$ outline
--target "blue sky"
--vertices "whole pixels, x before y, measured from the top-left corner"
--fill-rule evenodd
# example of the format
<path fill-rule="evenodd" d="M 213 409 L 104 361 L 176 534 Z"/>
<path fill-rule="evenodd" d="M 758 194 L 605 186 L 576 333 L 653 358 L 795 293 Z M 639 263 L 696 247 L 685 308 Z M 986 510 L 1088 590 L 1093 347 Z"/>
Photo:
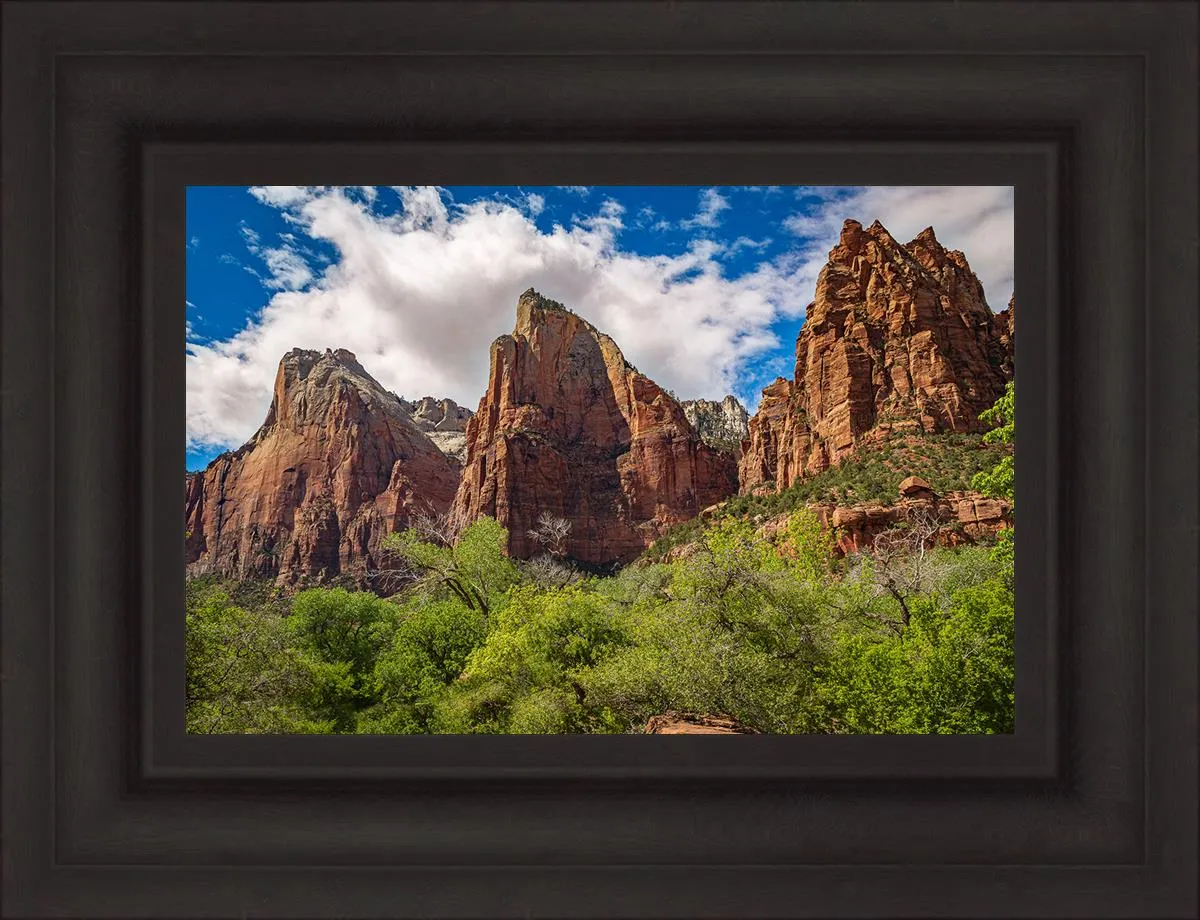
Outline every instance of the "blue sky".
<path fill-rule="evenodd" d="M 190 187 L 187 196 L 187 465 L 193 470 L 250 437 L 265 416 L 278 359 L 291 347 L 347 347 L 382 384 L 406 397 L 447 396 L 474 410 L 487 380 L 489 343 L 512 328 L 517 295 L 529 285 L 573 308 L 615 339 L 630 361 L 681 398 L 718 398 L 731 391 L 753 410 L 762 387 L 779 375 L 791 376 L 796 338 L 819 271 L 844 219 L 879 220 L 901 241 L 932 224 L 946 247 L 963 249 L 982 282 L 993 310 L 1006 305 L 1012 290 L 1012 189 L 1001 187 Z"/>

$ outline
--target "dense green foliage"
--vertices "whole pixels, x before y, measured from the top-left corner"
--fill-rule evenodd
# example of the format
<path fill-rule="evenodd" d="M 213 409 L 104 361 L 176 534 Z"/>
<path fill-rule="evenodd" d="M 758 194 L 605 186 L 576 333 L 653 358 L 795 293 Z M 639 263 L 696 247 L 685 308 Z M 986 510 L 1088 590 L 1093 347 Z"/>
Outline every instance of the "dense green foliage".
<path fill-rule="evenodd" d="M 974 484 L 982 473 L 986 475 L 1006 458 L 1011 472 L 1011 439 L 1006 441 L 989 433 L 982 436 L 977 434 L 897 435 L 875 446 L 867 446 L 841 463 L 777 493 L 735 496 L 721 505 L 714 514 L 715 520 L 761 516 L 770 517 L 794 511 L 811 502 L 825 501 L 843 504 L 872 501 L 889 503 L 895 500 L 902 480 L 917 470 L 937 494 L 980 487 Z M 647 558 L 660 561 L 671 549 L 693 541 L 708 523 L 694 518 L 671 529 L 647 551 Z M 993 422 L 994 407 L 984 414 L 985 421 Z"/>
<path fill-rule="evenodd" d="M 757 731 L 824 733 L 1011 733 L 1014 720 L 1013 552 L 1011 538 L 992 548 L 931 549 L 899 532 L 899 551 L 841 559 L 798 491 L 693 525 L 686 550 L 669 562 L 646 558 L 609 577 L 588 576 L 553 558 L 517 563 L 503 554 L 507 534 L 493 519 L 480 519 L 452 539 L 413 530 L 391 537 L 391 547 L 412 574 L 405 588 L 390 599 L 342 588 L 310 589 L 287 599 L 265 584 L 222 584 L 212 578 L 189 582 L 187 620 L 187 728 L 193 732 L 523 733 L 641 733 L 648 717 L 670 710 L 726 715 Z M 1011 388 L 985 418 L 996 427 L 984 439 L 991 445 L 954 474 L 954 488 L 969 471 L 979 489 L 1012 497 L 1013 394 Z M 871 490 L 872 459 L 807 489 L 810 497 L 839 482 L 860 497 Z M 764 532 L 752 515 L 783 508 L 784 525 Z M 946 489 L 935 468 L 927 478 Z"/>
<path fill-rule="evenodd" d="M 1001 457 L 993 468 L 977 473 L 972 480 L 972 487 L 990 496 L 1005 499 L 1012 503 L 1015 521 L 1015 459 L 1011 449 L 1015 439 L 1015 383 L 1009 382 L 1004 393 L 994 406 L 980 415 L 984 421 L 995 426 L 983 436 L 986 443 L 1009 446 L 1010 451 Z M 1014 528 L 1001 532 L 995 554 L 1006 563 L 1007 570 L 1011 573 L 1015 567 Z"/>

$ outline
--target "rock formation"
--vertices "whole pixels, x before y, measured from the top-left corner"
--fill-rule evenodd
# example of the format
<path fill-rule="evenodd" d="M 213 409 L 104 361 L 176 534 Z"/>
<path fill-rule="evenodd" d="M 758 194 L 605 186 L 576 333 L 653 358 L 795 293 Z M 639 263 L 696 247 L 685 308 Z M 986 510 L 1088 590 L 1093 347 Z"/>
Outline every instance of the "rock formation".
<path fill-rule="evenodd" d="M 719 716 L 684 714 L 673 711 L 668 711 L 663 714 L 649 717 L 645 729 L 645 734 L 748 734 L 757 732 L 729 718 Z"/>
<path fill-rule="evenodd" d="M 528 558 L 538 547 L 528 534 L 544 512 L 572 523 L 564 553 L 582 563 L 605 564 L 630 561 L 669 527 L 694 515 L 737 490 L 735 459 L 703 443 L 677 401 L 626 361 L 616 343 L 577 315 L 530 289 L 519 297 L 515 330 L 492 343 L 488 388 L 467 428 L 467 460 L 453 509 L 464 521 L 489 514 L 510 530 L 510 554 Z"/>
<path fill-rule="evenodd" d="M 867 502 L 844 506 L 831 502 L 814 503 L 809 506 L 825 528 L 833 531 L 838 554 L 845 555 L 871 551 L 878 535 L 921 516 L 937 524 L 935 540 L 941 546 L 969 545 L 994 540 L 999 531 L 1012 525 L 1012 506 L 1008 501 L 988 497 L 976 491 L 953 491 L 938 497 L 919 477 L 910 477 L 901 484 L 899 499 L 895 503 Z M 763 536 L 773 538 L 787 527 L 789 514 L 764 523 L 759 529 Z"/>
<path fill-rule="evenodd" d="M 246 444 L 213 460 L 204 472 L 189 476 L 186 500 L 186 558 L 189 574 L 218 573 L 236 578 L 275 577 L 281 586 L 327 580 L 341 573 L 361 580 L 381 565 L 380 544 L 386 533 L 402 528 L 416 511 L 449 509 L 458 482 L 459 468 L 420 430 L 398 398 L 381 387 L 347 350 L 315 352 L 295 348 L 282 358 L 276 376 L 273 399 L 264 424 Z"/>
<path fill-rule="evenodd" d="M 981 285 L 961 252 L 945 250 L 929 227 L 908 244 L 900 245 L 878 221 L 865 230 L 858 221 L 847 220 L 823 270 L 798 339 L 793 380 L 779 378 L 764 390 L 758 411 L 750 421 L 740 463 L 740 491 L 750 492 L 766 483 L 780 489 L 837 463 L 863 443 L 880 439 L 893 432 L 984 431 L 978 415 L 994 403 L 1012 375 L 1013 307 L 998 316 L 990 311 Z"/>
<path fill-rule="evenodd" d="M 749 415 L 740 402 L 733 395 L 728 395 L 720 403 L 702 399 L 682 401 L 682 405 L 686 417 L 704 442 L 715 448 L 740 455 L 741 443 L 747 436 Z"/>
<path fill-rule="evenodd" d="M 995 326 L 997 337 L 1004 351 L 1005 359 L 1004 368 L 1007 379 L 1011 379 L 1014 375 L 1015 298 L 1015 293 L 1010 298 L 1007 308 L 995 315 Z"/>
<path fill-rule="evenodd" d="M 400 399 L 400 404 L 413 420 L 419 430 L 423 431 L 444 453 L 462 463 L 466 456 L 466 426 L 472 414 L 468 409 L 459 406 L 452 399 L 437 399 L 428 395 L 414 402 Z"/>

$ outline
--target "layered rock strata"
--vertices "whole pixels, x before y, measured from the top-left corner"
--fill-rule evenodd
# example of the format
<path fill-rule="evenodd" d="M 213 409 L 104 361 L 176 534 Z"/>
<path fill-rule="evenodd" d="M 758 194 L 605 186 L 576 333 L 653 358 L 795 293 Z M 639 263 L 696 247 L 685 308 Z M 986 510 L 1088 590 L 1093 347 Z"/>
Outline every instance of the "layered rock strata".
<path fill-rule="evenodd" d="M 910 488 L 906 492 L 902 486 L 900 497 L 894 503 L 868 502 L 845 505 L 828 502 L 814 503 L 808 506 L 816 515 L 825 529 L 833 531 L 837 554 L 844 556 L 873 550 L 876 536 L 918 519 L 932 521 L 937 525 L 932 541 L 942 546 L 960 546 L 993 541 L 1001 530 L 1013 526 L 1012 507 L 1010 502 L 985 496 L 977 491 L 951 491 L 941 497 L 926 488 Z M 786 516 L 766 522 L 759 528 L 762 535 L 771 539 L 786 529 L 789 520 Z"/>
<path fill-rule="evenodd" d="M 680 403 L 626 361 L 615 342 L 576 314 L 530 289 L 519 297 L 515 329 L 492 343 L 488 387 L 467 427 L 467 458 L 453 510 L 463 521 L 489 514 L 508 529 L 511 555 L 527 558 L 540 550 L 530 533 L 543 513 L 567 520 L 571 526 L 564 553 L 582 563 L 605 565 L 630 561 L 667 529 L 737 490 L 735 458 L 704 443 L 688 420 Z"/>
<path fill-rule="evenodd" d="M 423 432 L 446 454 L 461 463 L 465 461 L 466 449 L 466 426 L 472 414 L 468 409 L 460 406 L 453 400 L 427 396 L 412 402 L 400 398 L 400 403 L 418 428 Z"/>
<path fill-rule="evenodd" d="M 746 494 L 766 484 L 779 490 L 841 461 L 860 445 L 905 432 L 972 432 L 986 429 L 979 417 L 1002 393 L 1013 367 L 1013 303 L 1002 314 L 993 314 L 985 301 L 983 288 L 961 252 L 943 248 L 931 227 L 901 246 L 878 221 L 865 230 L 859 222 L 848 220 L 819 277 L 815 295 L 798 338 L 793 379 L 779 378 L 764 390 L 759 409 L 750 421 L 740 460 L 740 490 Z"/>
<path fill-rule="evenodd" d="M 718 449 L 740 454 L 741 444 L 748 434 L 749 415 L 743 405 L 733 395 L 728 395 L 720 402 L 701 399 L 681 402 L 686 417 L 704 442 Z"/>
<path fill-rule="evenodd" d="M 215 458 L 204 471 L 187 477 L 185 556 L 190 574 L 216 573 L 238 579 L 272 577 L 282 586 L 321 582 L 343 574 L 363 583 L 384 566 L 380 545 L 386 534 L 404 527 L 416 512 L 446 512 L 455 495 L 460 468 L 417 427 L 397 396 L 383 389 L 347 350 L 310 351 L 295 349 L 282 358 L 277 372 L 272 403 L 262 427 L 243 447 Z"/>

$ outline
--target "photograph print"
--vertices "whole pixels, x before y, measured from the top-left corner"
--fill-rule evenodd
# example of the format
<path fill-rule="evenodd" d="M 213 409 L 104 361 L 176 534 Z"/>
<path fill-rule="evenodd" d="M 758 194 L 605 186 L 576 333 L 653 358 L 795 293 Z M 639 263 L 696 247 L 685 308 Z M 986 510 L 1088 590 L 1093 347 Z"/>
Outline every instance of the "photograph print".
<path fill-rule="evenodd" d="M 990 734 L 1014 732 L 1014 188 L 981 186 L 515 187 L 189 187 L 187 197 L 185 580 L 186 584 L 186 730 L 199 734 Z"/>

